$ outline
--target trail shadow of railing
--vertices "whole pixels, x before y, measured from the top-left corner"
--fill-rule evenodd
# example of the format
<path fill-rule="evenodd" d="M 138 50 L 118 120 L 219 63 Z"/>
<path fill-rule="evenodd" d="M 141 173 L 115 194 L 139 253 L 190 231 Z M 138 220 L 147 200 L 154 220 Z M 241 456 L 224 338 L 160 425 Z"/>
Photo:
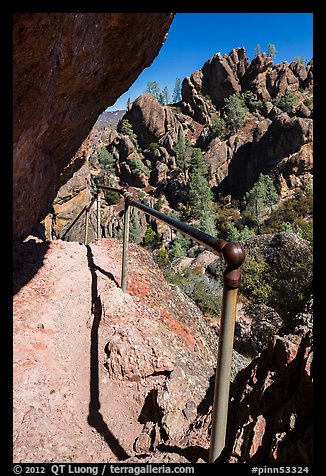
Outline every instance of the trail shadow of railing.
<path fill-rule="evenodd" d="M 98 331 L 102 315 L 102 307 L 97 288 L 97 278 L 96 271 L 98 270 L 102 272 L 117 284 L 113 276 L 95 265 L 91 248 L 87 244 L 87 254 L 88 266 L 90 270 L 92 278 L 91 291 L 91 295 L 93 322 L 91 333 L 90 364 L 90 394 L 89 413 L 87 421 L 103 438 L 112 451 L 119 460 L 126 460 L 129 456 L 121 445 L 117 439 L 109 429 L 100 412 L 99 385 L 99 363 L 98 340 Z"/>

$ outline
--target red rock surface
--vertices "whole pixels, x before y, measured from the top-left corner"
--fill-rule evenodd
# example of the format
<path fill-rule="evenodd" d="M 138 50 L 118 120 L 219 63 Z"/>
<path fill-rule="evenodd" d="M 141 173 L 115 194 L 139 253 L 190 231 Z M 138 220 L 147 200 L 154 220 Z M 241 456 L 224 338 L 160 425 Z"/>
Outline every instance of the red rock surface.
<path fill-rule="evenodd" d="M 216 355 L 209 347 L 218 345 L 216 337 L 205 324 L 201 314 L 191 301 L 168 285 L 147 251 L 130 243 L 127 294 L 120 290 L 122 243 L 112 239 L 101 239 L 86 246 L 73 242 L 56 241 L 49 243 L 15 243 L 14 346 L 14 462 L 113 462 L 136 457 L 140 453 L 148 454 L 151 437 L 143 435 L 134 449 L 134 443 L 140 434 L 147 435 L 143 427 L 155 427 L 157 443 L 162 442 L 162 431 L 181 437 L 187 432 L 196 414 L 196 408 L 204 398 L 213 373 Z M 158 421 L 144 403 L 154 388 L 157 393 L 157 403 L 160 407 Z M 172 460 L 184 461 L 180 455 L 172 455 Z M 161 455 L 156 455 L 151 462 L 160 461 Z"/>
<path fill-rule="evenodd" d="M 13 131 L 14 153 L 14 176 L 13 185 L 14 207 L 13 227 L 15 237 L 26 237 L 35 225 L 49 212 L 59 186 L 58 179 L 61 172 L 75 153 L 104 109 L 113 104 L 118 97 L 129 88 L 144 68 L 150 65 L 162 46 L 173 17 L 171 13 L 17 13 L 14 16 L 13 47 L 14 70 L 14 118 Z"/>

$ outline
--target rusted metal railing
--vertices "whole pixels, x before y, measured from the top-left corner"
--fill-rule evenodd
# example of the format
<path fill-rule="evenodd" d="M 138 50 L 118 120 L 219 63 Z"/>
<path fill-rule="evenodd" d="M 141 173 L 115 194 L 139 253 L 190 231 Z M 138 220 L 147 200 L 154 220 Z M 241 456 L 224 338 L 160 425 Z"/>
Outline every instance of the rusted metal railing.
<path fill-rule="evenodd" d="M 215 254 L 223 258 L 226 264 L 223 274 L 223 299 L 216 371 L 212 418 L 211 441 L 209 455 L 209 462 L 214 462 L 220 455 L 225 445 L 231 373 L 232 357 L 238 288 L 241 274 L 241 267 L 245 258 L 244 248 L 238 243 L 230 243 L 225 240 L 216 238 L 198 229 L 180 221 L 150 207 L 135 199 L 127 188 L 118 188 L 98 185 L 98 189 L 106 189 L 121 194 L 125 201 L 122 271 L 121 285 L 123 292 L 126 292 L 127 276 L 127 259 L 129 236 L 130 207 L 133 206 L 147 214 L 167 224 L 176 230 L 189 237 Z"/>

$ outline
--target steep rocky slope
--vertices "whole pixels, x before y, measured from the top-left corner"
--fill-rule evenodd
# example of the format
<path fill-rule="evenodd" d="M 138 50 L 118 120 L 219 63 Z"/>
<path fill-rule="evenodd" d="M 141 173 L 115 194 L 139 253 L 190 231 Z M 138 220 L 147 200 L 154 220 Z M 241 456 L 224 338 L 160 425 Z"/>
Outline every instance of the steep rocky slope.
<path fill-rule="evenodd" d="M 58 240 L 47 244 L 31 241 L 15 244 L 14 349 L 14 462 L 103 462 L 124 460 L 130 457 L 138 461 L 159 445 L 171 447 L 184 438 L 210 392 L 217 352 L 217 328 L 207 323 L 198 309 L 184 294 L 167 284 L 149 252 L 135 245 L 130 246 L 127 295 L 119 289 L 122 243 L 111 239 L 101 239 L 88 246 Z M 233 376 L 249 362 L 234 352 Z M 190 461 L 175 453 L 169 460 Z M 166 459 L 170 451 L 162 449 L 159 453 L 165 453 Z M 152 458 L 152 462 L 159 461 L 162 455 Z M 187 457 L 196 460 L 198 453 Z"/>
<path fill-rule="evenodd" d="M 132 103 L 122 119 L 127 120 L 136 136 L 136 141 L 120 129 L 103 142 L 116 160 L 116 175 L 123 182 L 143 189 L 151 184 L 156 190 L 155 194 L 164 193 L 173 208 L 179 208 L 184 179 L 182 171 L 176 162 L 176 144 L 180 134 L 189 138 L 191 145 L 201 148 L 210 172 L 210 184 L 216 197 L 229 195 L 240 200 L 257 180 L 260 173 L 271 174 L 282 198 L 291 195 L 291 190 L 304 188 L 305 182 L 312 177 L 313 67 L 296 62 L 275 64 L 264 54 L 256 57 L 250 62 L 243 47 L 237 48 L 222 57 L 219 53 L 207 61 L 200 70 L 185 78 L 182 84 L 182 101 L 176 104 L 162 105 L 150 94 L 143 94 Z M 225 102 L 234 93 L 247 94 L 248 113 L 245 124 L 236 131 L 226 129 L 226 136 L 211 133 L 215 121 L 223 118 Z M 284 98 L 287 93 L 296 95 L 293 107 L 281 110 L 275 101 Z M 141 166 L 134 172 L 132 161 L 136 158 Z"/>
<path fill-rule="evenodd" d="M 13 128 L 14 156 L 14 179 L 13 183 L 14 209 L 14 237 L 24 237 L 49 212 L 59 186 L 59 176 L 92 128 L 100 113 L 126 91 L 144 68 L 149 66 L 158 53 L 166 36 L 174 14 L 162 13 L 15 13 L 14 18 L 13 45 L 14 73 L 14 124 Z"/>

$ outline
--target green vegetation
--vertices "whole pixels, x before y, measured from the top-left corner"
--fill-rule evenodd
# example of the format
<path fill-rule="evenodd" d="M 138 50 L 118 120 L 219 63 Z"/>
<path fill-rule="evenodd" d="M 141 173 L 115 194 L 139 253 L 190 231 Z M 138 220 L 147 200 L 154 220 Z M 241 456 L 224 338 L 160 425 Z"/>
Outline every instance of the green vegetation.
<path fill-rule="evenodd" d="M 119 123 L 117 129 L 117 131 L 121 133 L 121 134 L 128 135 L 135 145 L 138 147 L 137 136 L 134 132 L 130 123 L 127 119 L 122 119 Z"/>
<path fill-rule="evenodd" d="M 207 138 L 208 143 L 217 137 L 223 140 L 226 138 L 226 127 L 225 120 L 218 116 L 216 116 L 212 118 L 212 122 L 208 127 Z"/>
<path fill-rule="evenodd" d="M 187 186 L 188 192 L 187 199 L 191 217 L 199 219 L 205 214 L 212 212 L 212 205 L 213 195 L 209 186 L 208 179 L 208 169 L 205 161 L 202 155 L 201 149 L 197 148 L 193 148 L 193 153 L 190 161 L 189 170 L 189 180 Z"/>
<path fill-rule="evenodd" d="M 140 244 L 142 241 L 144 237 L 146 230 L 141 227 L 139 214 L 138 210 L 134 209 L 131 210 L 130 223 L 129 234 L 129 238 L 132 243 Z"/>
<path fill-rule="evenodd" d="M 257 44 L 255 48 L 256 54 L 255 52 L 255 57 L 261 54 L 261 49 L 260 44 Z"/>
<path fill-rule="evenodd" d="M 299 62 L 305 65 L 307 65 L 308 61 L 304 56 L 295 56 L 293 60 L 294 61 Z"/>
<path fill-rule="evenodd" d="M 284 95 L 282 97 L 278 97 L 271 100 L 272 104 L 279 108 L 283 111 L 289 113 L 289 114 L 293 112 L 293 107 L 297 101 L 297 97 L 295 93 L 293 92 L 286 91 Z"/>
<path fill-rule="evenodd" d="M 272 290 L 270 268 L 262 255 L 259 253 L 253 256 L 247 256 L 242 268 L 242 274 L 240 288 L 241 292 L 246 296 L 259 303 L 268 304 L 270 295 Z"/>
<path fill-rule="evenodd" d="M 185 181 L 187 181 L 188 177 L 188 168 L 192 153 L 192 149 L 190 146 L 190 142 L 188 137 L 185 138 L 182 130 L 179 128 L 178 134 L 178 138 L 174 149 L 176 156 L 176 162 L 177 166 L 181 169 L 184 175 Z"/>
<path fill-rule="evenodd" d="M 139 175 L 144 174 L 142 175 L 148 176 L 150 172 L 148 168 L 143 162 L 140 158 L 133 156 L 129 159 L 129 164 L 131 172 L 134 174 Z"/>
<path fill-rule="evenodd" d="M 171 248 L 169 255 L 171 261 L 181 257 L 186 256 L 187 250 L 189 249 L 191 242 L 191 240 L 182 234 L 178 232 L 177 231 L 176 236 L 176 237 L 173 242 Z"/>
<path fill-rule="evenodd" d="M 161 91 L 156 81 L 149 81 L 147 84 L 146 93 L 150 93 L 151 94 L 157 99 L 160 104 L 165 105 L 169 104 L 170 102 L 170 94 L 167 86 L 164 86 L 163 90 Z"/>
<path fill-rule="evenodd" d="M 312 290 L 312 276 L 313 272 L 312 259 L 312 254 L 309 254 L 298 245 L 290 241 L 287 246 L 283 244 L 281 251 L 281 256 L 271 255 L 266 258 L 261 253 L 257 253 L 247 256 L 243 266 L 243 272 L 240 287 L 240 291 L 247 297 L 258 304 L 260 303 L 271 307 L 277 311 L 284 320 L 290 317 L 301 311 L 304 305 L 310 297 Z"/>
<path fill-rule="evenodd" d="M 158 240 L 157 234 L 155 232 L 150 225 L 151 224 L 147 224 L 146 232 L 145 232 L 142 243 L 140 243 L 144 246 L 150 247 L 154 247 L 156 244 Z"/>
<path fill-rule="evenodd" d="M 166 280 L 170 283 L 176 285 L 186 294 L 192 299 L 193 299 L 200 309 L 206 314 L 216 316 L 220 315 L 222 303 L 222 287 L 215 281 L 210 280 L 204 275 L 199 275 L 193 270 L 188 268 L 178 272 L 165 272 L 164 275 Z"/>
<path fill-rule="evenodd" d="M 257 227 L 257 232 L 260 233 L 261 226 L 266 218 L 266 214 L 271 212 L 271 207 L 278 202 L 278 195 L 272 180 L 268 175 L 260 174 L 258 180 L 249 192 L 245 194 L 246 206 L 245 217 Z"/>
<path fill-rule="evenodd" d="M 247 107 L 245 103 L 245 99 L 238 93 L 234 93 L 225 100 L 224 112 L 226 124 L 229 129 L 233 132 L 237 132 L 244 124 L 246 121 L 248 112 L 249 112 Z"/>
<path fill-rule="evenodd" d="M 297 192 L 294 196 L 283 201 L 271 214 L 262 227 L 262 233 L 275 233 L 280 231 L 284 231 L 294 233 L 311 242 L 313 241 L 313 227 L 312 220 L 313 208 L 312 185 L 312 181 L 307 181 L 306 190 L 303 192 Z"/>
<path fill-rule="evenodd" d="M 241 242 L 255 235 L 255 232 L 246 225 L 241 229 L 238 229 L 233 222 L 227 222 L 226 227 L 226 235 L 225 239 L 228 241 L 233 242 Z"/>
<path fill-rule="evenodd" d="M 248 90 L 243 93 L 242 94 L 243 100 L 244 98 L 245 103 L 249 110 L 254 110 L 261 106 L 262 106 L 263 102 L 262 100 L 258 100 L 257 97 L 257 95 Z"/>
<path fill-rule="evenodd" d="M 269 45 L 268 43 L 267 54 L 267 55 L 271 57 L 273 61 L 276 56 L 277 51 L 275 45 L 270 43 Z"/>
<path fill-rule="evenodd" d="M 175 85 L 172 98 L 173 103 L 177 103 L 177 102 L 181 101 L 182 98 L 181 93 L 181 82 L 180 78 L 176 78 Z"/>

